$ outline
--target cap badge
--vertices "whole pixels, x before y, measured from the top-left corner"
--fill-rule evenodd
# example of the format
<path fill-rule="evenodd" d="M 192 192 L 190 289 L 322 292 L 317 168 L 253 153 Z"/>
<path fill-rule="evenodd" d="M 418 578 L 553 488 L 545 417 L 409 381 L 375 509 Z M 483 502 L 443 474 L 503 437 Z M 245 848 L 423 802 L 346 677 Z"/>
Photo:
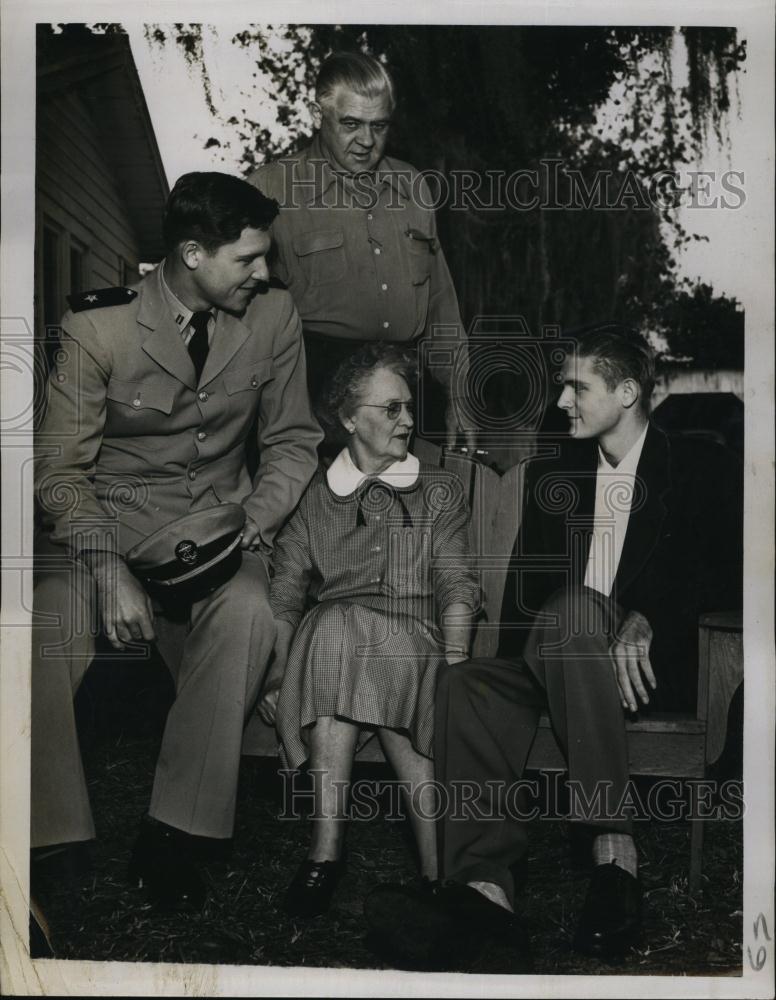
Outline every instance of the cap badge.
<path fill-rule="evenodd" d="M 192 566 L 197 563 L 199 556 L 198 547 L 192 540 L 182 540 L 175 546 L 175 554 L 179 561 L 188 566 Z"/>

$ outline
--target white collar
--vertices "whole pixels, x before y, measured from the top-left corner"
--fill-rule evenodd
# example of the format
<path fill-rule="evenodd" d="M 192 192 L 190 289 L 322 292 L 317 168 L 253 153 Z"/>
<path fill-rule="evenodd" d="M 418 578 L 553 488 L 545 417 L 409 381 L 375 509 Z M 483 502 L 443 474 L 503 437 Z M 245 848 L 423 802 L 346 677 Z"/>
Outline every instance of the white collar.
<path fill-rule="evenodd" d="M 343 497 L 352 494 L 367 477 L 353 462 L 347 447 L 345 447 L 334 460 L 326 472 L 328 485 L 336 495 Z M 419 472 L 419 461 L 417 457 L 408 452 L 406 459 L 394 463 L 377 476 L 380 480 L 392 486 L 401 488 L 411 486 L 416 482 Z"/>
<path fill-rule="evenodd" d="M 599 444 L 599 468 L 625 475 L 635 476 L 649 425 L 647 421 L 643 431 L 620 462 L 615 466 L 611 465 L 604 454 Z"/>

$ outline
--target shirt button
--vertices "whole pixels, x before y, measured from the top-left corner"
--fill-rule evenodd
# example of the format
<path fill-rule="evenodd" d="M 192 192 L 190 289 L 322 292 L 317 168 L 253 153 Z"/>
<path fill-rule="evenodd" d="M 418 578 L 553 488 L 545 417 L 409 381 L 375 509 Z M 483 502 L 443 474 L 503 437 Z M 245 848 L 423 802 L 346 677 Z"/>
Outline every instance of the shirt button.
<path fill-rule="evenodd" d="M 195 480 L 197 476 L 197 472 L 195 470 L 191 470 L 188 474 L 188 478 L 193 481 L 194 480 Z"/>
<path fill-rule="evenodd" d="M 136 398 L 132 400 L 132 404 L 135 408 L 140 407 L 141 403 L 141 402 L 140 398 Z"/>
<path fill-rule="evenodd" d="M 251 377 L 251 379 L 250 384 L 252 388 L 257 388 L 258 386 L 258 380 L 256 376 L 255 375 Z"/>
<path fill-rule="evenodd" d="M 388 329 L 390 325 L 389 321 L 384 321 L 383 323 L 383 327 L 384 329 Z"/>
<path fill-rule="evenodd" d="M 198 393 L 198 399 L 202 402 L 206 402 L 209 398 L 209 393 L 203 390 Z"/>
<path fill-rule="evenodd" d="M 370 581 L 370 583 L 380 583 L 380 577 L 373 577 Z"/>
<path fill-rule="evenodd" d="M 198 440 L 203 441 L 207 438 L 207 434 L 206 432 L 201 430 L 197 434 L 197 436 Z"/>
<path fill-rule="evenodd" d="M 387 291 L 388 287 L 389 286 L 385 283 L 382 283 L 381 288 L 383 291 Z"/>
<path fill-rule="evenodd" d="M 377 246 L 374 250 L 374 252 L 376 255 L 380 255 L 381 253 L 381 249 L 378 247 Z"/>
<path fill-rule="evenodd" d="M 381 547 L 380 545 L 376 545 L 372 547 L 371 551 L 375 552 L 379 552 L 381 551 Z"/>
<path fill-rule="evenodd" d="M 66 378 L 66 377 L 63 373 L 59 373 L 56 377 L 57 382 L 61 383 L 65 382 Z"/>
<path fill-rule="evenodd" d="M 372 219 L 373 221 L 373 215 L 372 213 L 368 213 L 367 215 L 367 219 L 371 221 Z"/>

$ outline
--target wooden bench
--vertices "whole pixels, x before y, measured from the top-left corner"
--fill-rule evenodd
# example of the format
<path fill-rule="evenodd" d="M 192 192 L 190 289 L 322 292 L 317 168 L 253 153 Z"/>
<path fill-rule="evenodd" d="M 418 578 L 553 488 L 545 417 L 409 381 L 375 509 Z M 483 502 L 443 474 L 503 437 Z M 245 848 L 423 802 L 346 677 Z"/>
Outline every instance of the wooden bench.
<path fill-rule="evenodd" d="M 699 623 L 699 669 L 697 710 L 694 715 L 678 713 L 658 715 L 627 723 L 631 775 L 688 779 L 705 779 L 709 766 L 718 760 L 725 746 L 728 712 L 734 693 L 743 680 L 742 622 L 740 613 L 704 614 Z M 498 623 L 506 576 L 507 560 L 513 548 L 519 523 L 525 462 L 511 468 L 502 476 L 485 466 L 463 456 L 446 455 L 443 465 L 461 477 L 472 507 L 472 544 L 480 560 L 486 619 L 479 623 L 472 650 L 474 656 L 495 656 L 498 641 Z M 566 771 L 566 765 L 547 717 L 543 715 L 526 765 L 529 770 Z M 274 757 L 278 752 L 275 730 L 254 717 L 246 729 L 243 754 Z M 699 890 L 702 870 L 703 820 L 691 819 L 691 844 L 688 886 L 693 895 Z M 418 457 L 437 465 L 443 462 L 440 448 L 419 440 L 413 448 Z M 383 761 L 378 740 L 369 740 L 358 756 L 358 760 Z"/>

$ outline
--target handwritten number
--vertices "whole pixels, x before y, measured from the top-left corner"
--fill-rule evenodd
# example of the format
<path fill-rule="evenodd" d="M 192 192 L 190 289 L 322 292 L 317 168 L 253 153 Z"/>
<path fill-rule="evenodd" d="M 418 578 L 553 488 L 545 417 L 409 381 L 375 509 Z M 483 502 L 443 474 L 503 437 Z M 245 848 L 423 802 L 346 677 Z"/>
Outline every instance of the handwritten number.
<path fill-rule="evenodd" d="M 751 968 L 758 972 L 762 970 L 766 963 L 767 959 L 767 948 L 762 944 L 757 951 L 756 956 L 752 956 L 751 948 L 747 945 L 747 954 Z M 766 919 L 762 912 L 758 914 L 753 926 L 754 937 L 757 941 L 760 936 L 760 929 L 769 942 L 772 940 L 768 930 Z"/>
<path fill-rule="evenodd" d="M 747 947 L 747 952 L 750 964 L 753 970 L 760 972 L 765 964 L 767 957 L 765 946 L 761 946 L 758 950 L 755 961 L 752 956 L 751 948 Z"/>

